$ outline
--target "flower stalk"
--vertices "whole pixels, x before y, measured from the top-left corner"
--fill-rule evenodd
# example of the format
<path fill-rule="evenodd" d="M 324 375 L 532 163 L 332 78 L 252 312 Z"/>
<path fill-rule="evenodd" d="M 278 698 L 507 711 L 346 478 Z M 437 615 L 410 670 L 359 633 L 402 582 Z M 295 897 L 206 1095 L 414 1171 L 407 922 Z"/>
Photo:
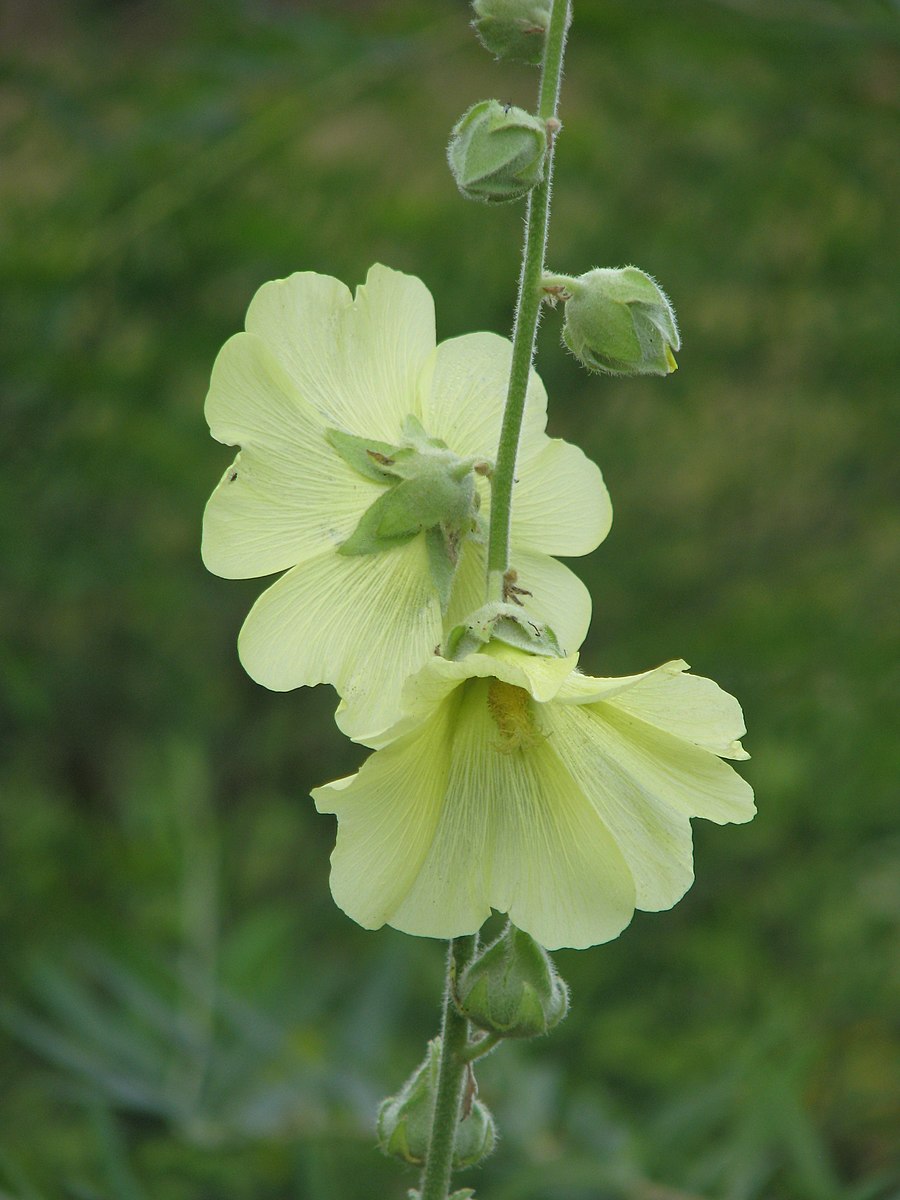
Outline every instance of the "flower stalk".
<path fill-rule="evenodd" d="M 559 128 L 557 110 L 571 0 L 553 0 L 540 79 L 538 117 L 547 124 L 548 140 L 544 178 L 528 195 L 525 240 L 513 340 L 512 364 L 495 468 L 491 480 L 491 513 L 488 550 L 487 598 L 489 602 L 504 600 L 504 578 L 509 567 L 509 549 L 511 501 L 519 439 L 542 299 L 541 285 L 548 232 L 555 134 Z"/>
<path fill-rule="evenodd" d="M 491 479 L 491 510 L 487 562 L 487 601 L 504 601 L 509 560 L 511 505 L 517 453 L 542 299 L 541 287 L 548 232 L 555 136 L 559 128 L 557 112 L 571 0 L 553 0 L 539 85 L 538 119 L 545 122 L 548 135 L 544 177 L 530 192 L 527 199 L 526 230 L 513 339 L 511 370 L 495 466 Z M 448 1200 L 451 1176 L 453 1148 L 460 1115 L 465 1075 L 470 1066 L 467 1053 L 470 1023 L 457 1011 L 453 997 L 455 981 L 474 954 L 476 937 L 451 939 L 448 957 L 448 976 L 445 990 L 440 1069 L 431 1140 L 421 1183 L 421 1200 Z"/>
<path fill-rule="evenodd" d="M 476 952 L 477 934 L 450 940 L 449 946 L 441 1041 L 441 1055 L 431 1137 L 421 1183 L 420 1200 L 448 1200 L 454 1147 L 461 1111 L 465 1078 L 469 1065 L 465 1055 L 469 1034 L 469 1023 L 457 1010 L 453 997 L 455 981 Z"/>

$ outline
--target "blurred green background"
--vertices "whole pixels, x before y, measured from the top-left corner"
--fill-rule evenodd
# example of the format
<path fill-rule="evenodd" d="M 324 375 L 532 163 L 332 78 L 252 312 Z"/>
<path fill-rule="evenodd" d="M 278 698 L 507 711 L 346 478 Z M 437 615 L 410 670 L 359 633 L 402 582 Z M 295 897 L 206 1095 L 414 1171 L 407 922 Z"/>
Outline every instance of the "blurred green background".
<path fill-rule="evenodd" d="M 0 731 L 0 1195 L 6 1200 L 400 1200 L 416 1177 L 373 1150 L 374 1105 L 402 1082 L 436 1027 L 444 954 L 439 943 L 359 930 L 334 907 L 327 888 L 333 821 L 314 812 L 308 788 L 353 769 L 363 754 L 336 734 L 330 690 L 270 695 L 241 673 L 234 638 L 261 585 L 206 575 L 198 555 L 201 508 L 231 455 L 209 439 L 201 411 L 211 362 L 262 281 L 311 268 L 358 284 L 374 260 L 421 275 L 436 297 L 439 337 L 511 326 L 523 209 L 470 205 L 458 196 L 443 162 L 447 131 L 467 105 L 488 95 L 532 107 L 536 72 L 494 64 L 471 37 L 462 0 L 303 4 L 288 0 L 68 3 L 6 5 L 0 15 L 0 243 L 2 383 Z M 564 92 L 549 264 L 564 273 L 634 261 L 663 281 L 679 312 L 685 343 L 676 377 L 651 382 L 589 378 L 559 346 L 559 314 L 545 317 L 537 363 L 551 394 L 551 432 L 578 441 L 604 469 L 617 512 L 610 540 L 579 568 L 594 593 L 594 621 L 582 662 L 594 674 L 632 673 L 679 655 L 743 700 L 760 814 L 750 827 L 695 826 L 697 884 L 670 914 L 641 914 L 614 944 L 556 956 L 574 991 L 571 1018 L 546 1042 L 502 1048 L 479 1072 L 503 1138 L 487 1166 L 462 1178 L 486 1200 L 881 1200 L 897 1196 L 900 854 L 897 812 L 897 452 L 900 13 L 884 0 L 582 0 L 577 6 Z"/>

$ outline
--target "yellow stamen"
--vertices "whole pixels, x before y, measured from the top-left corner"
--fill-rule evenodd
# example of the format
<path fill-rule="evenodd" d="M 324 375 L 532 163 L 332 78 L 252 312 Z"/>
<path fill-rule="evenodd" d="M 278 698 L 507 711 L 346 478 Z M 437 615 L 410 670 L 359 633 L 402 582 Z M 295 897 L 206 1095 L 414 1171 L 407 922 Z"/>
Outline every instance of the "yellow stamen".
<path fill-rule="evenodd" d="M 539 740 L 541 735 L 537 729 L 531 696 L 525 689 L 493 678 L 489 685 L 487 699 L 488 710 L 500 733 L 499 749 L 506 752 L 529 748 Z"/>

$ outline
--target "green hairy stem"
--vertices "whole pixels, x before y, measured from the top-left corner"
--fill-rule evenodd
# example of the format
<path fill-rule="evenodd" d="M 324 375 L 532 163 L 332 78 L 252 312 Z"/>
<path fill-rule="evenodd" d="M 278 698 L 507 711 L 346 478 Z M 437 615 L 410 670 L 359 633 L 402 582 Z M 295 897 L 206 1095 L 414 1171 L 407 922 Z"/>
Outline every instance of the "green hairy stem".
<path fill-rule="evenodd" d="M 491 480 L 492 498 L 487 563 L 488 568 L 487 601 L 504 599 L 504 577 L 509 567 L 509 540 L 512 494 L 517 452 L 542 298 L 541 287 L 548 230 L 556 127 L 551 123 L 544 178 L 530 193 L 527 201 L 526 232 L 514 330 L 511 372 L 495 467 Z M 540 82 L 538 116 L 546 122 L 556 122 L 566 36 L 569 23 L 570 0 L 554 0 Z"/>
<path fill-rule="evenodd" d="M 476 948 L 477 934 L 451 940 L 448 955 L 448 972 L 444 1000 L 440 1064 L 431 1136 L 421 1184 L 421 1200 L 447 1200 L 452 1170 L 453 1153 L 460 1116 L 467 1061 L 464 1055 L 468 1042 L 469 1022 L 457 1011 L 453 998 L 455 980 L 473 956 Z"/>

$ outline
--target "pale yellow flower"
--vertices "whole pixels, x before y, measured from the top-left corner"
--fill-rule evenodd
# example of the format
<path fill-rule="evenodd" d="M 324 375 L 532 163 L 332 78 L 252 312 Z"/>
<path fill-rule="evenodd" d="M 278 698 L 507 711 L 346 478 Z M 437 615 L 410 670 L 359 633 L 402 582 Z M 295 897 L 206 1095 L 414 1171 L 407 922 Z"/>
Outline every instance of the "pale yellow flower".
<path fill-rule="evenodd" d="M 509 372 L 510 342 L 491 333 L 475 333 L 436 344 L 432 298 L 420 280 L 375 265 L 354 297 L 338 279 L 307 272 L 262 286 L 249 308 L 245 331 L 227 341 L 214 366 L 205 412 L 214 438 L 242 449 L 211 497 L 204 517 L 203 558 L 209 570 L 228 578 L 245 578 L 286 572 L 259 597 L 238 638 L 241 661 L 252 678 L 277 691 L 328 681 L 343 695 L 359 730 L 381 728 L 393 718 L 403 681 L 427 660 L 447 630 L 484 602 L 484 547 L 474 535 L 464 538 L 448 607 L 443 614 L 429 566 L 424 533 L 385 552 L 349 556 L 338 552 L 385 487 L 355 470 L 327 439 L 328 430 L 397 445 L 410 416 L 462 460 L 490 461 L 495 455 Z M 520 446 L 511 533 L 512 561 L 536 618 L 552 623 L 564 649 L 579 647 L 590 619 L 590 598 L 581 581 L 551 555 L 582 555 L 592 551 L 608 532 L 612 509 L 599 471 L 576 447 L 545 435 L 546 395 L 538 376 L 532 373 Z M 489 483 L 476 475 L 483 527 L 490 509 Z"/>
<path fill-rule="evenodd" d="M 388 924 L 411 934 L 447 938 L 473 933 L 496 908 L 547 948 L 589 946 L 617 937 L 637 909 L 655 911 L 670 908 L 693 883 L 691 817 L 702 817 L 718 823 L 749 821 L 755 810 L 750 786 L 722 759 L 742 759 L 743 718 L 737 701 L 708 679 L 690 675 L 681 661 L 626 678 L 590 678 L 574 670 L 575 660 L 535 657 L 492 641 L 487 650 L 453 662 L 436 656 L 406 684 L 403 719 L 379 737 L 364 740 L 376 750 L 357 774 L 315 790 L 317 809 L 338 815 L 337 843 L 332 859 L 331 887 L 338 906 L 365 928 Z"/>

